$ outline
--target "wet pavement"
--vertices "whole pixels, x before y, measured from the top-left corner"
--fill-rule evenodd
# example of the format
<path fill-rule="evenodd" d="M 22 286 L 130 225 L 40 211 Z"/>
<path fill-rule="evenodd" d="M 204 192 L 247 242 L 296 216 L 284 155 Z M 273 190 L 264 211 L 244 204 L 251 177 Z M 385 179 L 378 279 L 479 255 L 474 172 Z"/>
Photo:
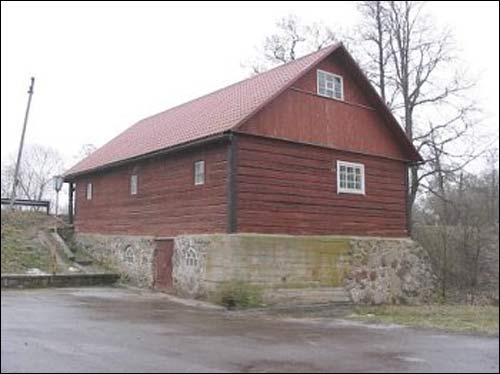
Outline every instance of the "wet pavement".
<path fill-rule="evenodd" d="M 499 372 L 499 339 L 404 328 L 396 326 L 370 326 L 338 319 L 288 319 L 254 313 L 234 313 L 179 304 L 160 294 L 115 288 L 88 288 L 84 289 L 56 289 L 13 291 L 1 291 L 1 372 Z"/>

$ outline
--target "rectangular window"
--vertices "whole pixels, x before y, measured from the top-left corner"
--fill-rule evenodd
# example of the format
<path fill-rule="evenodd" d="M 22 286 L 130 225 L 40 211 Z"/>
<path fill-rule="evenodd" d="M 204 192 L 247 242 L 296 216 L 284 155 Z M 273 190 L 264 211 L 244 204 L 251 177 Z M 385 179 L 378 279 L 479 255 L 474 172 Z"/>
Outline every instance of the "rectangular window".
<path fill-rule="evenodd" d="M 137 195 L 138 191 L 138 175 L 134 174 L 135 175 L 131 175 L 130 180 L 130 191 L 131 195 Z"/>
<path fill-rule="evenodd" d="M 197 185 L 203 185 L 205 182 L 205 162 L 203 161 L 196 161 L 194 164 L 194 184 Z"/>
<path fill-rule="evenodd" d="M 334 98 L 342 101 L 344 97 L 343 92 L 343 79 L 341 76 L 321 70 L 317 70 L 317 90 L 319 95 L 327 97 Z"/>
<path fill-rule="evenodd" d="M 337 193 L 346 193 L 361 194 L 365 194 L 365 174 L 364 165 L 359 163 L 354 163 L 342 161 L 337 161 Z"/>
<path fill-rule="evenodd" d="M 92 198 L 92 183 L 88 182 L 90 183 L 87 183 L 86 192 L 86 198 L 87 200 L 91 200 Z"/>

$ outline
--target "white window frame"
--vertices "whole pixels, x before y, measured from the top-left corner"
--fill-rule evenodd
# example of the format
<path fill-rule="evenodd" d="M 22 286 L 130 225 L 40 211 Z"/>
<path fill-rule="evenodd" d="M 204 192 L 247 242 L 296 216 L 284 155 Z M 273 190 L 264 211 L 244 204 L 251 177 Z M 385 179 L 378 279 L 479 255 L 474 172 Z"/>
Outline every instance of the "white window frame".
<path fill-rule="evenodd" d="M 93 194 L 93 186 L 92 182 L 88 182 L 86 186 L 86 199 L 88 200 L 92 200 Z"/>
<path fill-rule="evenodd" d="M 320 96 L 330 98 L 332 99 L 344 101 L 344 94 L 343 77 L 337 74 L 336 74 L 319 69 L 317 69 L 317 94 Z M 340 98 L 339 98 L 335 96 L 330 96 L 326 94 L 322 94 L 320 91 L 320 80 L 319 78 L 320 74 L 325 74 L 326 76 L 330 76 L 334 78 L 339 78 L 340 82 Z M 333 91 L 335 95 L 335 87 L 333 87 Z"/>
<path fill-rule="evenodd" d="M 365 169 L 364 164 L 360 163 L 356 163 L 338 160 L 337 161 L 337 192 L 338 194 L 342 193 L 357 194 L 365 195 Z M 341 166 L 347 167 L 351 167 L 355 169 L 359 168 L 361 177 L 361 189 L 351 188 L 347 187 L 341 187 L 340 170 Z"/>
<path fill-rule="evenodd" d="M 138 175 L 136 174 L 132 174 L 130 177 L 130 194 L 133 195 L 137 195 L 138 193 Z"/>
<path fill-rule="evenodd" d="M 203 160 L 199 160 L 194 162 L 194 185 L 196 186 L 205 184 L 205 161 Z M 202 165 L 200 170 L 198 170 L 198 165 Z"/>

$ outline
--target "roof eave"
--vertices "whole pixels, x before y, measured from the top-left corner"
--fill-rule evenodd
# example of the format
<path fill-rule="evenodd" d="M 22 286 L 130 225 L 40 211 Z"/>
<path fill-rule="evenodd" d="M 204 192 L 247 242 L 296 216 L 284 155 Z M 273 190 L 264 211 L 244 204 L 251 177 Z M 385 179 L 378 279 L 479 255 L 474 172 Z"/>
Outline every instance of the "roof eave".
<path fill-rule="evenodd" d="M 100 172 L 135 162 L 155 157 L 182 151 L 197 147 L 219 142 L 230 139 L 231 130 L 222 132 L 172 146 L 157 150 L 144 154 L 113 162 L 98 166 L 98 167 L 91 168 L 71 173 L 64 174 L 64 182 L 71 182 L 81 176 Z"/>

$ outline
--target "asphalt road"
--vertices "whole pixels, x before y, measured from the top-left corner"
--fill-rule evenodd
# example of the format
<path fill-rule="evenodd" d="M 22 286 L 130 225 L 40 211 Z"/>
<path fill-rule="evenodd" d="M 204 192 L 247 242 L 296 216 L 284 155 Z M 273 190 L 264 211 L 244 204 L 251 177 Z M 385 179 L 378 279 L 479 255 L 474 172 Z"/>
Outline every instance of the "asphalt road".
<path fill-rule="evenodd" d="M 1 372 L 499 372 L 499 339 L 451 334 L 397 327 L 366 326 L 337 319 L 290 319 L 243 313 L 230 313 L 219 310 L 198 308 L 173 302 L 163 295 L 123 289 L 106 288 L 58 289 L 19 291 L 1 291 Z"/>

